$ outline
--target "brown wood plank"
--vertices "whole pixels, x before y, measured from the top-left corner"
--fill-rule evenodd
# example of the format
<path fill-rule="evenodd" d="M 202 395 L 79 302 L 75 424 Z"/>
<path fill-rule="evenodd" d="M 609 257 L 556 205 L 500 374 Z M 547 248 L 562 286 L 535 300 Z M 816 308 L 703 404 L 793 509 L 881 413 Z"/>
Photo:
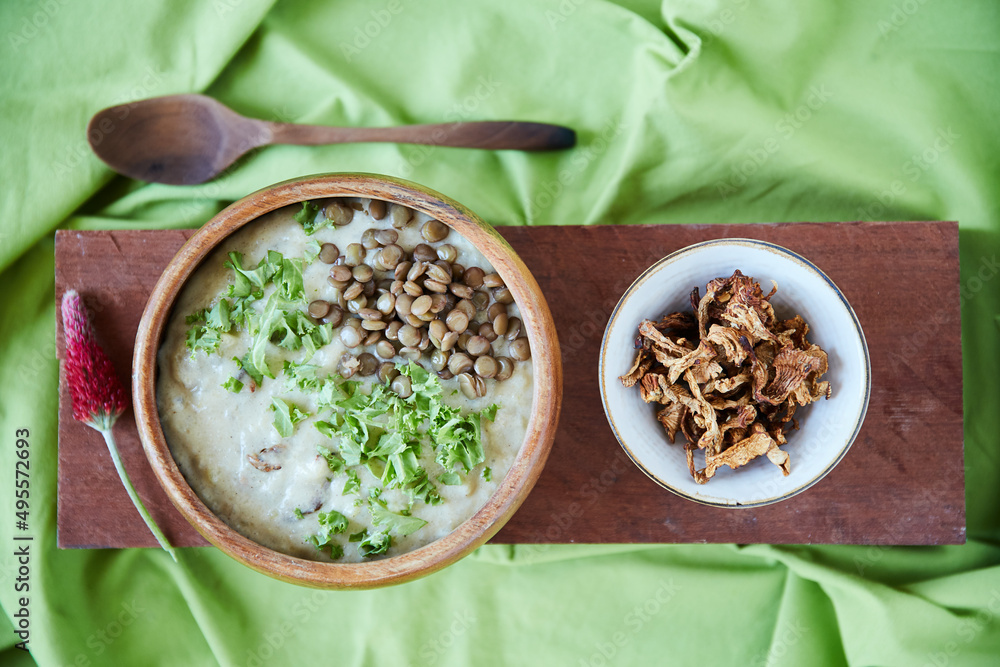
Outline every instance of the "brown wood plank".
<path fill-rule="evenodd" d="M 906 223 L 814 223 L 735 225 L 545 227 L 499 228 L 535 274 L 553 312 L 562 345 L 565 380 L 563 409 L 558 434 L 548 463 L 529 499 L 493 540 L 498 543 L 662 543 L 680 542 L 922 544 L 963 543 L 965 531 L 960 315 L 957 222 L 910 222 Z M 621 293 L 649 265 L 670 252 L 699 241 L 730 236 L 757 238 L 778 243 L 811 259 L 839 285 L 854 308 L 865 331 L 871 355 L 873 386 L 866 422 L 856 442 L 839 466 L 813 488 L 779 504 L 753 509 L 718 509 L 681 499 L 651 482 L 626 458 L 605 420 L 597 386 L 597 357 L 604 326 Z M 57 232 L 56 297 L 71 285 L 84 294 L 101 336 L 123 378 L 129 368 L 133 338 L 146 297 L 161 270 L 192 231 Z M 156 546 L 121 486 L 99 436 L 72 420 L 65 386 L 60 395 L 59 546 L 66 547 Z M 148 468 L 131 417 L 126 413 L 116 431 L 127 469 L 157 520 L 176 545 L 205 544 L 168 502 Z M 934 301 L 917 301 L 912 294 L 935 294 Z M 62 356 L 61 331 L 56 344 Z"/>
<path fill-rule="evenodd" d="M 148 296 L 167 263 L 194 230 L 81 232 L 69 230 L 56 232 L 55 268 L 57 305 L 66 289 L 76 289 L 82 296 L 101 341 L 123 381 L 129 377 L 135 333 Z M 57 521 L 57 542 L 60 547 L 90 548 L 158 546 L 123 488 L 101 435 L 73 419 L 71 397 L 64 381 L 60 382 L 58 445 L 59 449 Z M 171 543 L 182 547 L 208 544 L 175 509 L 153 475 L 143 452 L 131 408 L 119 419 L 114 431 L 125 469 L 150 513 Z M 60 320 L 57 324 L 56 343 L 58 358 L 64 357 L 65 342 Z"/>

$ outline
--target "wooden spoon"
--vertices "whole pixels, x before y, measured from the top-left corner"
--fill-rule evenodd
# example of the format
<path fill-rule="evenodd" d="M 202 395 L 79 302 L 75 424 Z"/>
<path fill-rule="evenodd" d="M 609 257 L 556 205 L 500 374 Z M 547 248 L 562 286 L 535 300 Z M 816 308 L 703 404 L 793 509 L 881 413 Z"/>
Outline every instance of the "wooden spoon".
<path fill-rule="evenodd" d="M 178 185 L 199 184 L 214 178 L 248 150 L 272 144 L 318 145 L 338 143 L 392 142 L 489 149 L 511 149 L 532 151 L 568 148 L 575 144 L 575 132 L 570 128 L 540 123 L 508 121 L 485 121 L 403 126 L 383 128 L 355 128 L 299 125 L 246 118 L 211 98 L 193 93 L 154 98 L 107 108 L 97 113 L 88 124 L 88 139 L 94 152 L 115 171 L 138 180 Z"/>

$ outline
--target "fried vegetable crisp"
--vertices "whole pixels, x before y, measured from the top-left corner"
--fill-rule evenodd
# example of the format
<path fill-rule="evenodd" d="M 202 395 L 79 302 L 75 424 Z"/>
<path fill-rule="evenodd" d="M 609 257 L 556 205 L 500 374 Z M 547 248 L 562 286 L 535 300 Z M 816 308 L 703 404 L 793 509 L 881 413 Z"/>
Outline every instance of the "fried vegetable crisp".
<path fill-rule="evenodd" d="M 711 280 L 702 298 L 696 286 L 690 295 L 693 312 L 674 312 L 657 321 L 643 320 L 634 343 L 638 352 L 631 369 L 619 378 L 626 387 L 638 386 L 643 401 L 661 405 L 656 414 L 671 443 L 679 431 L 686 438 L 685 451 L 690 474 L 699 485 L 707 482 L 722 465 L 736 469 L 763 455 L 788 475 L 790 471 L 790 456 L 779 447 L 786 444 L 785 427 L 799 428 L 794 416 L 797 408 L 831 395 L 830 382 L 819 380 L 828 370 L 827 353 L 805 339 L 810 328 L 799 315 L 787 320 L 776 319 L 770 300 L 778 288 L 765 295 L 758 282 L 736 270 L 731 277 Z M 705 467 L 699 470 L 695 465 L 695 451 L 704 452 Z"/>

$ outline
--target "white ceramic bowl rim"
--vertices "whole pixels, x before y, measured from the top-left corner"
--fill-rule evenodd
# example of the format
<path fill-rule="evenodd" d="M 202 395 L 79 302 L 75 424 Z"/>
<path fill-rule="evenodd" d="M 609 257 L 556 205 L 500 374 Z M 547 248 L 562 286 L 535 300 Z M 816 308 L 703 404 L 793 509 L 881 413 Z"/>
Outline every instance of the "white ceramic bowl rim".
<path fill-rule="evenodd" d="M 803 256 L 771 242 L 745 238 L 724 238 L 693 244 L 669 254 L 645 270 L 626 291 L 612 313 L 602 341 L 599 363 L 600 396 L 611 428 L 626 453 L 643 472 L 661 486 L 681 496 L 702 504 L 731 508 L 757 507 L 786 499 L 815 485 L 841 461 L 855 440 L 864 421 L 870 396 L 871 370 L 867 344 L 858 317 L 839 288 L 823 271 Z M 757 268 L 746 270 L 740 265 L 752 263 L 729 259 L 715 262 L 729 266 L 728 272 L 706 266 L 699 274 L 708 278 L 678 285 L 672 291 L 687 296 L 693 286 L 703 287 L 710 279 L 731 273 L 736 268 L 766 284 L 769 268 L 780 273 L 783 262 L 785 272 L 794 271 L 811 284 L 810 289 L 827 292 L 823 297 L 831 311 L 821 311 L 812 317 L 802 313 L 810 328 L 808 338 L 830 353 L 830 372 L 823 378 L 831 380 L 834 394 L 831 399 L 803 407 L 796 415 L 803 429 L 789 433 L 789 444 L 782 447 L 791 454 L 792 474 L 785 478 L 771 462 L 756 461 L 736 471 L 723 466 L 706 485 L 697 485 L 689 475 L 682 444 L 683 436 L 672 445 L 654 415 L 654 408 L 643 403 L 636 388 L 625 389 L 617 378 L 628 370 L 635 356 L 630 343 L 641 319 L 656 319 L 662 314 L 691 307 L 677 304 L 677 299 L 645 297 L 659 306 L 638 306 L 643 312 L 636 315 L 635 295 L 666 272 L 707 253 L 724 253 L 731 249 L 744 258 L 758 253 Z M 823 330 L 813 323 L 829 315 L 851 332 L 852 340 L 823 343 Z M 772 303 L 779 309 L 784 296 L 795 293 L 795 282 L 782 281 Z M 836 449 L 801 445 L 801 439 L 822 444 L 835 442 Z M 836 386 L 833 375 L 843 375 L 850 386 Z M 793 298 L 796 313 L 808 309 Z M 835 410 L 843 411 L 844 420 L 834 420 Z M 807 454 L 830 454 L 810 460 Z M 623 352 L 628 358 L 622 369 Z"/>

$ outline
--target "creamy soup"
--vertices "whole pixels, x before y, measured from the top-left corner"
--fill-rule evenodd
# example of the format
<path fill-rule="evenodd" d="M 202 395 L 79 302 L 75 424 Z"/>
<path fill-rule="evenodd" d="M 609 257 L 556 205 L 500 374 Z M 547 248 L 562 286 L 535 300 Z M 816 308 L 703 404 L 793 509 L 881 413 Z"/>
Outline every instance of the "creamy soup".
<path fill-rule="evenodd" d="M 507 473 L 522 444 L 531 410 L 533 371 L 516 304 L 484 257 L 466 240 L 436 221 L 403 207 L 357 199 L 335 199 L 287 207 L 261 217 L 224 241 L 190 277 L 178 298 L 159 352 L 157 399 L 164 434 L 181 472 L 205 504 L 228 525 L 260 545 L 303 558 L 350 562 L 407 552 L 447 535 L 484 505 Z"/>

